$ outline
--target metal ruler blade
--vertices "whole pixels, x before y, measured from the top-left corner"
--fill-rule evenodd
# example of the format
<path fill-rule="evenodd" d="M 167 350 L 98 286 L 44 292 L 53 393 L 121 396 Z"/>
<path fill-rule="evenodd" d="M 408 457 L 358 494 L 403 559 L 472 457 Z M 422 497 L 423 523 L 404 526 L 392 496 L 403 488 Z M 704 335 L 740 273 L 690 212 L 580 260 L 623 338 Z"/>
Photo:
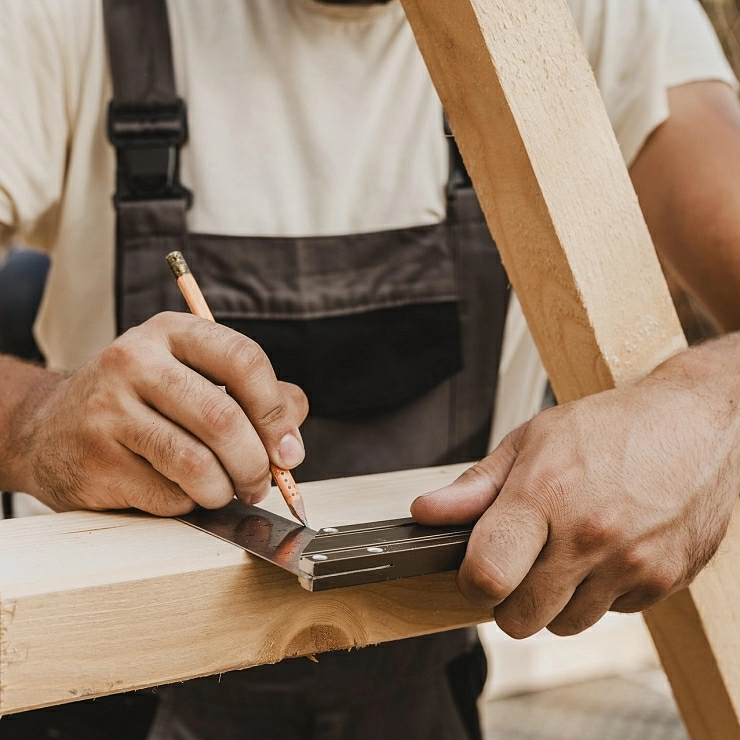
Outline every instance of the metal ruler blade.
<path fill-rule="evenodd" d="M 235 499 L 229 505 L 217 511 L 198 509 L 178 519 L 183 522 L 237 546 L 298 576 L 301 585 L 310 592 L 456 570 L 462 562 L 472 527 L 429 527 L 418 524 L 411 518 L 325 528 L 317 532 L 258 507 L 244 504 Z"/>

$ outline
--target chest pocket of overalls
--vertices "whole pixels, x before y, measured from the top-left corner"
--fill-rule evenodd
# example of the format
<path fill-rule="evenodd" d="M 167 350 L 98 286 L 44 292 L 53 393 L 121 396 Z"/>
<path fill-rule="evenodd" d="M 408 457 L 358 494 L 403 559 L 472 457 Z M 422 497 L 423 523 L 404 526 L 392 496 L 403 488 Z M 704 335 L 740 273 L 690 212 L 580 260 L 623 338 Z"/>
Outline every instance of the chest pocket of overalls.
<path fill-rule="evenodd" d="M 295 239 L 269 238 L 222 238 L 191 233 L 186 246 L 187 256 L 218 321 L 248 335 L 263 347 L 280 379 L 298 384 L 308 395 L 312 414 L 322 418 L 351 419 L 372 417 L 412 401 L 460 370 L 462 364 L 460 327 L 452 245 L 448 243 L 446 226 L 440 225 L 338 237 Z"/>
<path fill-rule="evenodd" d="M 170 245 L 183 251 L 217 320 L 249 336 L 263 347 L 280 379 L 296 383 L 308 394 L 312 414 L 324 418 L 356 419 L 384 412 L 410 402 L 460 370 L 462 363 L 460 326 L 453 251 L 447 224 L 341 237 L 285 238 L 228 237 L 182 232 L 179 240 L 171 235 L 139 231 L 130 208 L 124 207 L 125 217 L 119 219 L 117 284 L 119 327 L 123 331 L 142 322 L 161 310 L 185 310 L 163 258 Z"/>

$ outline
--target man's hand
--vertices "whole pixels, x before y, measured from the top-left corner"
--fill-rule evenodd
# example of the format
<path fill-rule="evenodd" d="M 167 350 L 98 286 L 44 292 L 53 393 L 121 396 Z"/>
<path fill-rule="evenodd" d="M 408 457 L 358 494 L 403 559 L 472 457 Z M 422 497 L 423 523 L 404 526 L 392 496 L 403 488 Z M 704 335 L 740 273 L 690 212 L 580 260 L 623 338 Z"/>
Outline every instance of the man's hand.
<path fill-rule="evenodd" d="M 450 486 L 415 500 L 411 514 L 424 524 L 476 523 L 457 581 L 463 593 L 477 604 L 495 606 L 497 623 L 512 637 L 525 638 L 546 627 L 558 635 L 573 635 L 596 623 L 606 611 L 639 612 L 688 584 L 715 553 L 723 537 L 740 488 L 740 472 L 737 364 L 740 359 L 740 338 L 734 335 L 671 359 L 641 383 L 549 410 L 510 434 L 494 452 Z"/>
<path fill-rule="evenodd" d="M 491 455 L 449 487 L 416 500 L 411 512 L 420 522 L 433 524 L 477 522 L 459 577 L 460 588 L 471 600 L 496 607 L 496 620 L 511 636 L 526 637 L 546 626 L 559 635 L 574 634 L 595 623 L 607 610 L 640 611 L 689 583 L 717 549 L 740 489 L 740 413 L 740 336 L 731 336 L 674 358 L 641 383 L 550 410 L 509 435 Z M 654 132 L 629 170 L 657 249 L 676 277 L 726 330 L 740 329 L 740 200 L 737 196 L 740 167 L 740 107 L 735 90 L 722 82 L 702 81 L 669 90 L 670 118 Z"/>
<path fill-rule="evenodd" d="M 23 488 L 56 510 L 137 508 L 158 515 L 180 515 L 199 504 L 210 509 L 226 505 L 234 495 L 249 503 L 265 497 L 270 485 L 269 461 L 290 469 L 303 460 L 303 448 L 298 428 L 308 412 L 305 396 L 297 387 L 277 381 L 268 359 L 254 342 L 230 329 L 185 314 L 163 313 L 123 335 L 72 376 L 47 378 L 37 392 L 27 394 L 13 446 L 21 451 Z"/>

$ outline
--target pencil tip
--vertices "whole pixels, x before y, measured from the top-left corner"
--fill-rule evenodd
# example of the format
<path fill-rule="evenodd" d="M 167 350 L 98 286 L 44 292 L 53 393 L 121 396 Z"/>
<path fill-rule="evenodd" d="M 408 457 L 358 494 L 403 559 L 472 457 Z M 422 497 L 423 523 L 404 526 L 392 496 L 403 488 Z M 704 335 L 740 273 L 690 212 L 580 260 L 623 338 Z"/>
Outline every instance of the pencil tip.
<path fill-rule="evenodd" d="M 304 505 L 302 499 L 299 499 L 294 502 L 296 506 L 295 514 L 297 519 L 302 523 L 304 527 L 309 527 Z"/>

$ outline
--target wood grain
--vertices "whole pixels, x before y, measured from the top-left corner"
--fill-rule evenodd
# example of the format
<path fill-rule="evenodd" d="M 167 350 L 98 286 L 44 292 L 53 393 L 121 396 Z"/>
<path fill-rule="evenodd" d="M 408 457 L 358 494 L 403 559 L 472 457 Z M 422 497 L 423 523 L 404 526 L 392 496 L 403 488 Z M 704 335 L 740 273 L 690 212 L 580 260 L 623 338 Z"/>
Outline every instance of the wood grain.
<path fill-rule="evenodd" d="M 517 293 L 559 401 L 567 401 L 640 379 L 686 345 L 624 164 L 565 0 L 401 0 L 444 106 L 510 278 Z M 666 602 L 648 616 L 648 622 L 693 740 L 740 740 L 740 531 L 734 526 L 719 557 L 688 590 Z"/>
<path fill-rule="evenodd" d="M 352 648 L 474 624 L 491 618 L 491 612 L 473 607 L 458 594 L 452 573 L 313 594 L 301 589 L 296 577 L 182 523 L 132 513 L 100 514 L 79 512 L 0 522 L 0 714 L 182 680 L 334 649 Z M 407 516 L 410 502 L 419 494 L 450 482 L 462 469 L 458 466 L 304 485 L 304 494 L 316 527 Z M 274 489 L 264 507 L 285 515 L 285 504 Z"/>

